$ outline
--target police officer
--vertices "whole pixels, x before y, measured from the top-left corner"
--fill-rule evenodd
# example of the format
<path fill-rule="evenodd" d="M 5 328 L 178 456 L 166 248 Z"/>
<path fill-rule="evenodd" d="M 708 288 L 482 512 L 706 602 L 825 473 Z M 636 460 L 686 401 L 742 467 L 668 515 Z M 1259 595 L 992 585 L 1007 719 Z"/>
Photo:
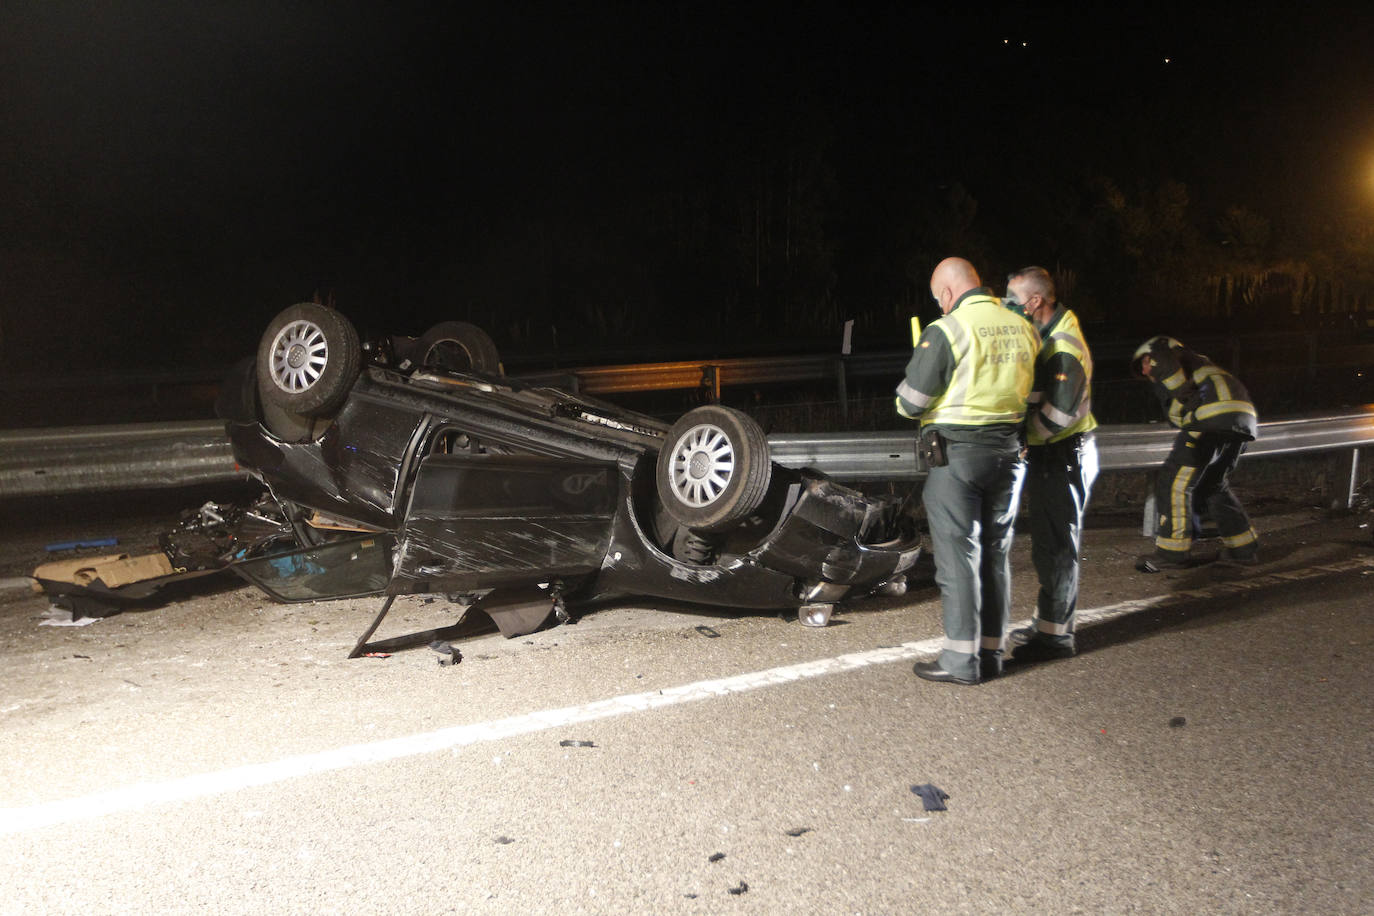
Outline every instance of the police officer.
<path fill-rule="evenodd" d="M 1006 309 L 982 284 L 973 266 L 962 258 L 947 258 L 933 271 L 929 290 L 944 314 L 922 332 L 897 391 L 897 409 L 903 416 L 921 419 L 921 450 L 930 471 L 922 491 L 941 590 L 945 639 L 937 661 L 916 663 L 914 673 L 927 680 L 971 685 L 1000 673 L 1010 611 L 1010 550 L 1024 466 L 1020 440 L 1040 338 L 1030 323 Z"/>
<path fill-rule="evenodd" d="M 1027 425 L 1027 494 L 1030 511 L 1031 556 L 1040 584 L 1032 626 L 1011 631 L 1014 658 L 1022 661 L 1072 657 L 1077 651 L 1074 637 L 1083 517 L 1098 470 L 1098 455 L 1093 430 L 1098 426 L 1091 409 L 1092 359 L 1076 315 L 1057 301 L 1053 280 L 1046 269 L 1032 266 L 1009 275 L 1004 305 L 1027 316 L 1043 339 L 1035 367 L 1035 381 Z"/>
<path fill-rule="evenodd" d="M 1229 487 L 1229 478 L 1246 447 L 1258 434 L 1257 414 L 1241 381 L 1173 338 L 1158 335 L 1141 344 L 1132 357 L 1132 375 L 1151 382 L 1170 423 L 1180 431 L 1156 478 L 1158 526 L 1154 554 L 1140 557 L 1135 567 L 1144 573 L 1190 567 L 1199 561 L 1189 555 L 1195 531 L 1199 526 L 1195 516 L 1199 506 L 1205 506 L 1221 537 L 1225 561 L 1248 566 L 1258 563 L 1258 538 L 1241 503 Z"/>

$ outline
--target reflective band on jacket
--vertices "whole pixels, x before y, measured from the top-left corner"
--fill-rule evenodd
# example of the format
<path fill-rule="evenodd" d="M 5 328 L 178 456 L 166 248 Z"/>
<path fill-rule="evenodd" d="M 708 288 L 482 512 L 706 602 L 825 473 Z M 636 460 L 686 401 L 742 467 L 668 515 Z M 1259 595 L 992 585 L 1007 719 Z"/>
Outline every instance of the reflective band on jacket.
<path fill-rule="evenodd" d="M 904 379 L 898 385 L 896 390 L 899 398 L 908 402 L 919 408 L 924 408 L 933 400 L 932 396 L 916 389 Z M 899 410 L 901 409 L 899 399 Z"/>
<path fill-rule="evenodd" d="M 922 426 L 936 423 L 960 426 L 982 426 L 996 424 L 1019 424 L 1024 419 L 1027 399 L 1032 389 L 1035 353 L 1040 349 L 1038 335 L 1030 324 L 1004 308 L 997 299 L 982 294 L 964 299 L 959 307 L 935 322 L 931 327 L 940 329 L 948 339 L 956 364 L 949 384 L 922 416 Z"/>
<path fill-rule="evenodd" d="M 1257 411 L 1249 401 L 1235 397 L 1233 387 L 1234 377 L 1216 365 L 1208 364 L 1198 368 L 1191 374 L 1191 382 L 1199 389 L 1210 381 L 1216 399 L 1203 404 L 1190 412 L 1186 412 L 1184 403 L 1176 399 L 1170 402 L 1168 413 L 1169 422 L 1177 428 L 1187 428 L 1197 423 L 1233 414 L 1245 415 L 1258 420 Z M 1167 387 L 1170 381 L 1183 375 L 1181 370 L 1164 383 Z"/>
<path fill-rule="evenodd" d="M 1075 410 L 1072 414 L 1064 412 L 1047 401 L 1039 404 L 1028 427 L 1027 442 L 1032 445 L 1041 445 L 1095 429 L 1098 425 L 1091 413 L 1091 385 L 1093 373 L 1091 354 L 1083 340 L 1080 326 L 1074 313 L 1066 310 L 1053 332 L 1042 346 L 1039 361 L 1046 361 L 1059 354 L 1067 354 L 1082 367 L 1084 374 L 1084 387 Z M 1052 430 L 1042 422 L 1042 416 L 1060 427 L 1059 431 Z M 1044 398 L 1031 398 L 1035 404 Z"/>

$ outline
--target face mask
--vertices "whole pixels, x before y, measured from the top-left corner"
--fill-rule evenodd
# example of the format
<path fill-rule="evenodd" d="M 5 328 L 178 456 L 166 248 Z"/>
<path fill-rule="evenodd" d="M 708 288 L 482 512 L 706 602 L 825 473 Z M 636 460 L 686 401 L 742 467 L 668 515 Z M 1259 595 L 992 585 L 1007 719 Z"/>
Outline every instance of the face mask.
<path fill-rule="evenodd" d="M 1005 308 L 1023 318 L 1027 318 L 1024 304 L 1013 298 L 1008 297 L 1002 299 L 1002 303 Z"/>

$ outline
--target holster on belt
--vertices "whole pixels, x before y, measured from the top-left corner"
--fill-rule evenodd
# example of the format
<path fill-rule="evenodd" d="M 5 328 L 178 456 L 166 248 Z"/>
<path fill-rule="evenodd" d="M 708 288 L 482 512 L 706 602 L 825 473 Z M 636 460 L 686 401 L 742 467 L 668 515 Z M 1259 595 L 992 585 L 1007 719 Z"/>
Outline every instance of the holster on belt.
<path fill-rule="evenodd" d="M 926 427 L 921 433 L 918 442 L 918 451 L 921 458 L 927 468 L 942 467 L 947 466 L 948 458 L 945 438 L 934 427 Z"/>

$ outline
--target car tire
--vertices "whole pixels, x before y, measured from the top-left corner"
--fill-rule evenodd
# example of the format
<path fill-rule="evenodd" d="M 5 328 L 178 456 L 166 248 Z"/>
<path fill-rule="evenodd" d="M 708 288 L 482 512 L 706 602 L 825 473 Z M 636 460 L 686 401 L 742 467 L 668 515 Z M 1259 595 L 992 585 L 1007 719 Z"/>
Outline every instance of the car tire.
<path fill-rule="evenodd" d="M 269 325 L 260 341 L 256 363 L 259 395 L 263 403 L 300 417 L 318 417 L 331 414 L 343 403 L 360 371 L 361 351 L 357 332 L 347 318 L 333 310 L 315 303 L 300 303 L 283 310 Z"/>
<path fill-rule="evenodd" d="M 433 326 L 417 339 L 411 349 L 411 360 L 419 366 L 460 371 L 470 371 L 492 375 L 504 374 L 498 351 L 490 336 L 476 325 L 459 321 L 446 321 Z"/>
<path fill-rule="evenodd" d="M 756 421 L 738 410 L 717 405 L 706 405 L 688 412 L 673 425 L 666 436 L 657 461 L 656 482 L 661 503 L 671 515 L 688 528 L 703 532 L 724 531 L 751 515 L 763 501 L 770 485 L 772 466 L 766 437 Z"/>

